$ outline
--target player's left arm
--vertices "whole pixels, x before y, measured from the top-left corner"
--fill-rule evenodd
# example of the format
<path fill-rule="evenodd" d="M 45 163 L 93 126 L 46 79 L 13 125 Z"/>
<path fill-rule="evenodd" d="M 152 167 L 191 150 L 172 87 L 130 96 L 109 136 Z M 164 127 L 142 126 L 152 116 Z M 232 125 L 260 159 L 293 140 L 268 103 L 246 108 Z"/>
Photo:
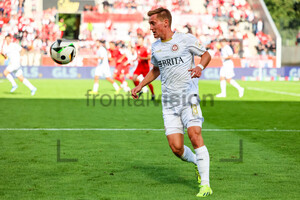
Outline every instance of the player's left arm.
<path fill-rule="evenodd" d="M 190 34 L 188 34 L 186 35 L 187 39 L 188 49 L 193 56 L 196 55 L 201 57 L 201 60 L 199 64 L 194 68 L 188 70 L 191 74 L 191 78 L 198 78 L 201 76 L 202 72 L 207 66 L 209 63 L 211 59 L 211 56 L 207 50 L 201 45 L 196 37 Z"/>
<path fill-rule="evenodd" d="M 146 56 L 148 57 L 143 57 L 139 56 L 137 57 L 141 60 L 150 60 L 151 59 L 151 55 Z"/>
<path fill-rule="evenodd" d="M 117 63 L 121 63 L 126 56 L 125 54 L 122 54 L 122 57 L 117 60 Z"/>
<path fill-rule="evenodd" d="M 142 89 L 145 86 L 149 84 L 154 80 L 160 75 L 160 72 L 159 67 L 154 66 L 150 71 L 145 77 L 142 82 L 140 82 L 138 86 L 137 86 L 131 90 L 131 94 L 134 99 L 138 99 L 138 94 L 136 93 L 139 93 Z"/>
<path fill-rule="evenodd" d="M 194 68 L 188 70 L 190 73 L 191 71 L 191 78 L 199 78 L 201 75 L 203 70 L 206 68 L 209 63 L 211 59 L 211 57 L 208 51 L 207 51 L 201 56 L 201 60 L 199 64 Z"/>
<path fill-rule="evenodd" d="M 147 55 L 146 57 L 141 57 L 143 56 L 138 55 L 138 58 L 141 60 L 150 60 L 151 58 L 151 52 L 147 49 L 145 52 L 144 56 Z"/>

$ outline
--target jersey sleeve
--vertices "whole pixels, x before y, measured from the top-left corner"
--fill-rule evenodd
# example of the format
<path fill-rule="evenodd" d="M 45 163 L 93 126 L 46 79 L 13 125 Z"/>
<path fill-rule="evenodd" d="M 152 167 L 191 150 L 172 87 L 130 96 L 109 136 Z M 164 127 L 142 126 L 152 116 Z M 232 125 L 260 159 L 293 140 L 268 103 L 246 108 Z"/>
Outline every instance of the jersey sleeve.
<path fill-rule="evenodd" d="M 16 45 L 17 47 L 18 52 L 20 52 L 22 49 L 23 48 L 19 45 Z"/>
<path fill-rule="evenodd" d="M 154 67 L 158 67 L 158 62 L 154 55 L 154 50 L 152 46 L 151 53 L 151 63 L 152 63 Z"/>
<path fill-rule="evenodd" d="M 98 56 L 101 57 L 105 57 L 105 55 L 106 51 L 104 49 L 100 48 L 98 51 Z"/>
<path fill-rule="evenodd" d="M 227 56 L 232 56 L 233 55 L 233 51 L 231 47 L 228 45 L 227 44 L 226 49 Z"/>
<path fill-rule="evenodd" d="M 146 48 L 146 57 L 149 55 L 151 55 L 151 52 L 149 48 Z"/>
<path fill-rule="evenodd" d="M 3 54 L 6 55 L 7 53 L 7 48 L 3 48 Z"/>
<path fill-rule="evenodd" d="M 199 42 L 197 38 L 191 34 L 187 34 L 187 40 L 186 42 L 188 50 L 193 54 L 198 56 L 202 56 L 206 51 L 205 47 L 202 46 Z"/>

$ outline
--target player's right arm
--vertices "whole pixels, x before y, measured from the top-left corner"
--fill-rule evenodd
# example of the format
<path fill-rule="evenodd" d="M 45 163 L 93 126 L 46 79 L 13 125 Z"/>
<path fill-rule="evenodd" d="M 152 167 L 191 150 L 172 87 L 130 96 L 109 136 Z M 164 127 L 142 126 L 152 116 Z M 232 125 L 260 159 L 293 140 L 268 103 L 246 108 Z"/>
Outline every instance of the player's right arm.
<path fill-rule="evenodd" d="M 154 80 L 160 75 L 160 71 L 158 67 L 154 66 L 151 71 L 150 71 L 139 85 L 131 90 L 131 94 L 134 99 L 138 99 L 138 97 L 137 93 L 139 93 L 142 89 L 142 88 L 150 83 Z"/>

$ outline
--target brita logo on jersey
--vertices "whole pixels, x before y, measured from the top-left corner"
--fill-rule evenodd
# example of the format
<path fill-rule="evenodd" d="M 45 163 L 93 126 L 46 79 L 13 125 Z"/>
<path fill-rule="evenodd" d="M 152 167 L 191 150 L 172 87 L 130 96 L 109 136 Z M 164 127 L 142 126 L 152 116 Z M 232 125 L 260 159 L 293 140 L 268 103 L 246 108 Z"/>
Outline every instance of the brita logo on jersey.
<path fill-rule="evenodd" d="M 170 66 L 179 64 L 184 63 L 183 59 L 180 57 L 176 57 L 172 58 L 164 60 L 158 61 L 158 65 L 159 67 L 166 66 Z"/>

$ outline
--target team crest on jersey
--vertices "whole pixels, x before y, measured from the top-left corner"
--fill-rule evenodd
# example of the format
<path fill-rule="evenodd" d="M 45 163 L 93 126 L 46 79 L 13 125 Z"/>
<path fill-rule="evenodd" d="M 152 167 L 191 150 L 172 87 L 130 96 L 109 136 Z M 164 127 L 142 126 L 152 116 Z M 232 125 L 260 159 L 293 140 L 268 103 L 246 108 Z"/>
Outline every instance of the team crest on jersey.
<path fill-rule="evenodd" d="M 174 52 L 178 50 L 179 48 L 177 44 L 174 44 L 172 47 L 172 51 Z"/>

